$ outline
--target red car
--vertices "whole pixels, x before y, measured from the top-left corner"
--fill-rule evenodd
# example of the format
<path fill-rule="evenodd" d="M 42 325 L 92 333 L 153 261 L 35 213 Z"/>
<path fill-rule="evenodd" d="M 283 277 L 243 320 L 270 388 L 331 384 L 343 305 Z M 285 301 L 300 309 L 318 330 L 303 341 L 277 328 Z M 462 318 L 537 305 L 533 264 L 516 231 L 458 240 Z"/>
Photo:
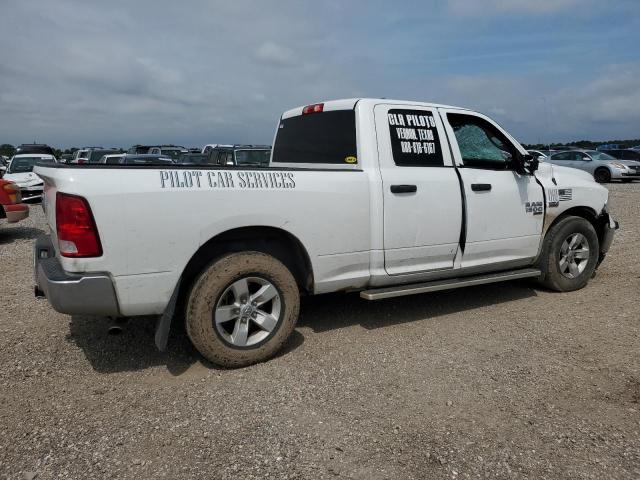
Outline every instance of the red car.
<path fill-rule="evenodd" d="M 6 220 L 10 223 L 14 223 L 23 220 L 29 216 L 29 209 L 28 205 L 21 203 L 21 199 L 20 188 L 13 182 L 6 180 L 0 179 L 0 221 Z"/>

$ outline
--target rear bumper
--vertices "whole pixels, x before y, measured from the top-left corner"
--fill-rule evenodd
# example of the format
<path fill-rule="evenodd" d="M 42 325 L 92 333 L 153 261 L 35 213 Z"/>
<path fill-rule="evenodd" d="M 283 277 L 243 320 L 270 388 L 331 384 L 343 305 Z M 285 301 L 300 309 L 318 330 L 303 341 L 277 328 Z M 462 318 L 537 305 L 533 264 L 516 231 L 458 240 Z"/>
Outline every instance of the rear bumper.
<path fill-rule="evenodd" d="M 79 314 L 105 316 L 119 316 L 119 309 L 117 298 L 113 284 L 109 275 L 105 273 L 89 273 L 77 274 L 64 271 L 59 261 L 55 256 L 55 251 L 50 236 L 42 236 L 36 240 L 34 255 L 34 266 L 37 291 L 42 292 L 54 309 L 61 313 L 73 315 Z"/>
<path fill-rule="evenodd" d="M 612 179 L 620 180 L 621 179 L 640 179 L 640 173 L 633 171 L 623 171 L 616 169 L 610 169 Z"/>
<path fill-rule="evenodd" d="M 39 186 L 27 187 L 22 187 L 20 191 L 23 200 L 27 200 L 37 198 L 41 198 L 43 193 L 43 185 L 37 185 Z"/>
<path fill-rule="evenodd" d="M 8 205 L 4 205 L 0 206 L 4 211 L 4 216 L 6 216 L 8 223 L 15 223 L 24 219 L 29 216 L 29 206 L 25 204 L 12 204 Z"/>

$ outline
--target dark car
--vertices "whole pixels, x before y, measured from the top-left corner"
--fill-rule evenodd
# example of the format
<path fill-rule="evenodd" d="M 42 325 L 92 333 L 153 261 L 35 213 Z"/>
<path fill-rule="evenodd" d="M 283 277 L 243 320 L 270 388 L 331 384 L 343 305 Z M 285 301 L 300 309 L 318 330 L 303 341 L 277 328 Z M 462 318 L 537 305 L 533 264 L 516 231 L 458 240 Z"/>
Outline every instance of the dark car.
<path fill-rule="evenodd" d="M 30 154 L 46 154 L 51 155 L 55 157 L 55 152 L 52 147 L 45 144 L 37 144 L 23 144 L 17 147 L 16 150 L 15 155 Z"/>
<path fill-rule="evenodd" d="M 188 154 L 184 154 L 178 158 L 177 164 L 201 165 L 209 165 L 213 164 L 210 159 L 210 157 L 208 154 L 196 153 L 190 153 Z"/>
<path fill-rule="evenodd" d="M 265 145 L 220 145 L 209 152 L 209 163 L 214 165 L 237 166 L 264 167 L 268 167 L 270 161 L 271 151 L 271 146 Z"/>
<path fill-rule="evenodd" d="M 178 145 L 167 144 L 165 145 L 134 145 L 126 152 L 129 154 L 150 154 L 163 156 L 172 158 L 175 161 L 182 155 L 189 152 L 186 148 Z"/>
<path fill-rule="evenodd" d="M 123 163 L 127 165 L 170 165 L 175 163 L 171 158 L 161 155 L 147 154 L 145 155 L 125 155 L 123 158 Z"/>
<path fill-rule="evenodd" d="M 617 159 L 622 160 L 633 160 L 640 161 L 640 151 L 631 149 L 612 149 L 608 150 L 600 150 L 612 156 Z"/>
<path fill-rule="evenodd" d="M 145 145 L 141 145 L 137 144 L 129 148 L 126 153 L 129 154 L 146 154 L 150 151 L 148 150 L 154 146 Z"/>

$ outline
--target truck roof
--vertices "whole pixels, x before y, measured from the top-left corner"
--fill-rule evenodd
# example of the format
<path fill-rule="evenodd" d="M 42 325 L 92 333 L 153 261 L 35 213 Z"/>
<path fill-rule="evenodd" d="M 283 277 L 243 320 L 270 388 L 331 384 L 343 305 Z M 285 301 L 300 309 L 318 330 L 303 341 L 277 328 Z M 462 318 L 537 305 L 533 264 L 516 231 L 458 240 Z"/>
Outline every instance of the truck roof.
<path fill-rule="evenodd" d="M 467 108 L 459 107 L 443 104 L 439 104 L 435 103 L 409 100 L 401 100 L 382 98 L 352 98 L 348 99 L 342 99 L 330 100 L 322 102 L 315 102 L 324 104 L 323 111 L 342 110 L 354 109 L 357 103 L 367 103 L 373 105 L 381 103 L 389 104 L 412 105 L 441 108 L 452 108 L 464 110 L 468 110 Z M 288 110 L 283 113 L 282 118 L 286 118 L 301 115 L 302 111 L 305 106 L 301 106 Z"/>

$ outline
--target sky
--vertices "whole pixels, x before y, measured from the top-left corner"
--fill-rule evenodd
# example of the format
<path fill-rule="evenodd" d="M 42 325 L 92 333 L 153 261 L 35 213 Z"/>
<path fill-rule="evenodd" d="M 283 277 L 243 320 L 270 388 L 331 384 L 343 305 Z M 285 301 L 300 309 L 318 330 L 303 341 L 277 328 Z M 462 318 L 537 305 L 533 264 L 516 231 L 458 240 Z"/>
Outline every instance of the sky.
<path fill-rule="evenodd" d="M 640 0 L 312 0 L 192 0 L 183 2 L 159 0 L 0 0 L 0 143 L 16 144 L 37 141 L 64 148 L 90 145 L 126 147 L 138 143 L 201 146 L 207 143 L 271 143 L 279 115 L 290 108 L 333 98 L 380 97 L 443 103 L 475 109 L 492 117 L 524 143 L 640 138 Z"/>

